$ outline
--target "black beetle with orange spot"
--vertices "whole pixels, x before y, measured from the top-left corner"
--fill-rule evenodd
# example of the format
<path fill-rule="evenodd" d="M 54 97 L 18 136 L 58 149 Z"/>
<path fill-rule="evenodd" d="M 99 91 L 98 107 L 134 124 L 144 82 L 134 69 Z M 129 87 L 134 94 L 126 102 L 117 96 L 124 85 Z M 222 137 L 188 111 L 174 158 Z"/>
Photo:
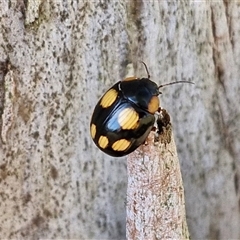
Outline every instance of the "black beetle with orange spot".
<path fill-rule="evenodd" d="M 142 61 L 148 74 L 148 78 L 142 78 L 130 77 L 118 82 L 114 85 L 101 97 L 94 110 L 90 125 L 90 130 L 91 136 L 97 147 L 110 156 L 119 157 L 126 155 L 132 152 L 142 144 L 143 144 L 153 127 L 155 122 L 155 118 L 154 114 L 160 109 L 158 95 L 162 93 L 158 90 L 164 86 L 179 83 L 193 83 L 188 81 L 181 81 L 173 82 L 158 86 L 155 82 L 151 81 L 149 73 L 146 64 Z"/>

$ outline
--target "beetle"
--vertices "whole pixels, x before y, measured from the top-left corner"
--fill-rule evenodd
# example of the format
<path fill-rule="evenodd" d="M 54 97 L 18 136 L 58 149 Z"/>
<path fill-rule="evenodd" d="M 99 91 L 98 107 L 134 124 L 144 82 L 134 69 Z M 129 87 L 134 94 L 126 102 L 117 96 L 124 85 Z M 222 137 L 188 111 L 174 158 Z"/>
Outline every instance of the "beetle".
<path fill-rule="evenodd" d="M 159 104 L 160 106 L 158 95 L 162 93 L 158 90 L 165 86 L 178 83 L 193 83 L 188 81 L 180 81 L 172 82 L 159 86 L 154 82 L 150 80 L 150 76 L 146 64 L 142 61 L 147 73 L 147 78 L 130 77 L 116 83 L 109 89 L 106 92 L 99 100 L 93 112 L 90 124 L 90 133 L 93 140 L 97 147 L 105 153 L 111 156 L 116 157 L 124 156 L 132 152 L 142 144 L 144 143 L 155 123 L 155 113 L 160 109 Z"/>

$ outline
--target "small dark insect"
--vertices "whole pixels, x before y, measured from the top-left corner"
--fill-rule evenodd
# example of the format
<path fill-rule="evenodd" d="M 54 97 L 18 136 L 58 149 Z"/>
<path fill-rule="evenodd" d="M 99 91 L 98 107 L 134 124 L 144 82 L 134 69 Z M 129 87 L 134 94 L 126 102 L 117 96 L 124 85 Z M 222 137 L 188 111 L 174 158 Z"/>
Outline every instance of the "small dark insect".
<path fill-rule="evenodd" d="M 145 67 L 147 74 L 147 78 L 141 78 L 131 77 L 118 82 L 109 89 L 99 100 L 93 112 L 90 124 L 90 131 L 92 139 L 98 148 L 110 156 L 119 157 L 126 155 L 132 152 L 142 144 L 144 143 L 155 123 L 155 113 L 160 110 L 160 105 L 158 95 L 162 93 L 158 90 L 165 86 L 180 83 L 193 83 L 188 81 L 178 81 L 172 82 L 158 86 L 156 83 L 150 80 L 150 76 L 146 64 L 142 62 Z"/>

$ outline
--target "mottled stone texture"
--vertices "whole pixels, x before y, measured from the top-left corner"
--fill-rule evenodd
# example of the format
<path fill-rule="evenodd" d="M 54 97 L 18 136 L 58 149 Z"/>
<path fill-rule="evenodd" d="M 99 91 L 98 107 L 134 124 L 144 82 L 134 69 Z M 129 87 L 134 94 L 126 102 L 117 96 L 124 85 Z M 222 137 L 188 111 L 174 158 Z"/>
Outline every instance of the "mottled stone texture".
<path fill-rule="evenodd" d="M 116 239 L 125 235 L 126 162 L 122 159 L 113 159 L 99 152 L 91 140 L 89 134 L 89 122 L 94 105 L 104 89 L 123 76 L 127 51 L 126 10 L 119 4 L 110 5 L 106 2 L 78 1 L 42 1 L 35 13 L 35 20 L 30 22 L 26 20 L 34 6 L 28 6 L 34 1 L 7 1 L 3 0 L 0 5 L 1 17 L 0 37 L 1 87 L 4 97 L 1 97 L 2 108 L 0 160 L 0 233 L 1 239 L 37 239 L 41 238 L 56 239 L 64 238 L 91 239 Z"/>
<path fill-rule="evenodd" d="M 176 80 L 186 80 L 195 82 L 195 86 L 189 85 L 177 85 L 162 89 L 161 104 L 170 113 L 179 158 L 181 162 L 184 183 L 188 224 L 192 238 L 215 239 L 240 238 L 240 189 L 240 107 L 240 80 L 240 4 L 236 1 L 69 1 L 58 0 L 48 1 L 0 0 L 0 112 L 1 116 L 0 171 L 0 234 L 2 239 L 72 238 L 85 239 L 125 239 L 125 204 L 127 175 L 125 158 L 115 159 L 106 156 L 95 147 L 89 136 L 89 124 L 91 112 L 103 91 L 117 81 L 124 77 L 127 63 L 133 62 L 137 74 L 147 75 L 138 60 L 143 60 L 147 63 L 152 79 L 159 84 Z"/>

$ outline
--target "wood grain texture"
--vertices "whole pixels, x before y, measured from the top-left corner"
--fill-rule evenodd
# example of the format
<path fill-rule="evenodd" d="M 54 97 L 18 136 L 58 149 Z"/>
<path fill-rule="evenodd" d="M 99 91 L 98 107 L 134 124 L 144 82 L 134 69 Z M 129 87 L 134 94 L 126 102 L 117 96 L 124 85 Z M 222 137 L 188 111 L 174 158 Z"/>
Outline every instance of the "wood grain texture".
<path fill-rule="evenodd" d="M 170 135 L 171 139 L 169 143 L 163 143 L 159 142 L 154 145 L 154 134 L 150 133 L 146 144 L 141 146 L 134 152 L 128 156 L 127 167 L 128 165 L 128 178 L 127 201 L 127 239 L 189 239 L 189 235 L 186 220 L 184 193 L 179 161 L 177 155 L 175 143 L 172 134 Z"/>

